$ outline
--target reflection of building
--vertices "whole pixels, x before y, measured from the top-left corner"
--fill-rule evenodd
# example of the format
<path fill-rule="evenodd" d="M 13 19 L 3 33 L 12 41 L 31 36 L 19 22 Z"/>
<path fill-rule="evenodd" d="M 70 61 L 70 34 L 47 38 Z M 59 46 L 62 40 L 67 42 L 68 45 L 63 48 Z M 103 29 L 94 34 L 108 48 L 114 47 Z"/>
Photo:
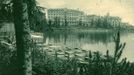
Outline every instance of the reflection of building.
<path fill-rule="evenodd" d="M 60 19 L 60 25 L 65 25 L 65 19 L 67 21 L 68 25 L 77 25 L 79 20 L 80 20 L 80 17 L 81 19 L 84 14 L 84 12 L 78 10 L 63 8 L 59 8 L 61 9 L 48 9 L 48 20 L 54 21 L 54 20 L 56 17 Z"/>

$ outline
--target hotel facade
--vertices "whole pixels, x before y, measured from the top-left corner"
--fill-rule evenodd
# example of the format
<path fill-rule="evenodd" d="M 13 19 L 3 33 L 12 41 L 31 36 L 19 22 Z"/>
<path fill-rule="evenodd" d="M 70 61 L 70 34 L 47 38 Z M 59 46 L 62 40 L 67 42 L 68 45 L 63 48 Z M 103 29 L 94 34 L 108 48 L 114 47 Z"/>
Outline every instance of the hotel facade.
<path fill-rule="evenodd" d="M 80 9 L 76 9 L 60 8 L 52 8 L 54 9 L 50 8 L 52 9 L 47 9 L 45 13 L 46 13 L 46 18 L 47 20 L 52 22 L 53 25 L 55 25 L 54 22 L 57 21 L 59 26 L 65 26 L 65 24 L 66 22 L 68 26 L 84 26 L 95 27 L 93 23 L 94 22 L 96 22 L 100 19 L 101 22 L 104 22 L 104 20 L 108 20 L 107 21 L 111 26 L 115 27 L 119 27 L 120 24 L 121 26 L 121 18 L 120 18 L 116 16 L 110 16 L 110 15 L 108 12 L 107 14 L 103 16 L 97 15 L 88 15 L 82 11 L 78 10 Z"/>
<path fill-rule="evenodd" d="M 84 12 L 77 9 L 78 10 L 64 8 L 61 8 L 57 9 L 48 9 L 47 12 L 47 19 L 52 21 L 53 23 L 57 17 L 58 18 L 61 26 L 64 25 L 65 25 L 66 22 L 64 21 L 67 21 L 67 24 L 70 26 L 78 25 L 80 20 L 83 18 L 84 14 Z"/>

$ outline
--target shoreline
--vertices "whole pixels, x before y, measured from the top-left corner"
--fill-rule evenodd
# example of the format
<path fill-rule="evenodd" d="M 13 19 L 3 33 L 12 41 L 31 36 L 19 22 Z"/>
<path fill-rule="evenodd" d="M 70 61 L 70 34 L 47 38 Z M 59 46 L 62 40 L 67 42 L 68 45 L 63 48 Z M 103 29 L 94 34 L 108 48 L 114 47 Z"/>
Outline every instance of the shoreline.
<path fill-rule="evenodd" d="M 111 29 L 99 28 L 52 28 L 54 33 L 54 31 L 67 31 L 80 32 L 95 32 L 93 31 L 98 32 L 117 32 L 118 30 L 121 31 L 125 31 L 126 33 L 126 31 L 130 32 L 134 32 L 134 29 L 124 29 L 126 28 L 119 29 L 115 28 L 117 29 L 113 28 L 115 29 Z"/>

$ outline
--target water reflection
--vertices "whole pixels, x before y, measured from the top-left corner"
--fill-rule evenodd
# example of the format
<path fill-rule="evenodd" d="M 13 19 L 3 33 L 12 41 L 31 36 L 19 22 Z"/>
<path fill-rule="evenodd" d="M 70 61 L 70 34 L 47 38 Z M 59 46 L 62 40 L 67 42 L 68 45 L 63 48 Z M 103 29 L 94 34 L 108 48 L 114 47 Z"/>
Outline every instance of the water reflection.
<path fill-rule="evenodd" d="M 76 47 L 80 47 L 81 44 L 88 44 L 86 43 L 90 44 L 94 44 L 99 43 L 108 44 L 108 43 L 113 41 L 113 37 L 115 33 L 113 32 L 79 32 L 65 31 L 58 31 L 54 32 L 49 32 L 45 33 L 45 38 L 48 39 L 49 43 L 56 44 L 60 45 L 58 44 L 64 45 L 62 44 L 67 45 L 71 45 L 73 48 L 73 46 Z"/>
<path fill-rule="evenodd" d="M 81 48 L 86 50 L 99 51 L 103 53 L 107 52 L 106 51 L 106 50 L 110 50 L 111 54 L 112 54 L 114 50 L 114 46 L 113 37 L 114 36 L 116 32 L 112 31 L 108 32 L 103 31 L 105 32 L 94 31 L 88 32 L 83 32 L 67 31 L 57 31 L 53 32 L 49 32 L 45 33 L 45 42 L 47 43 L 56 45 L 61 46 L 65 46 L 75 48 Z M 127 57 L 128 59 L 129 60 L 134 61 L 134 54 L 133 56 L 134 50 L 133 52 L 134 46 L 133 47 L 134 41 L 134 33 L 132 32 L 128 32 L 124 31 L 126 32 L 121 32 L 121 42 L 126 42 L 127 45 L 126 45 L 123 55 L 123 57 Z"/>

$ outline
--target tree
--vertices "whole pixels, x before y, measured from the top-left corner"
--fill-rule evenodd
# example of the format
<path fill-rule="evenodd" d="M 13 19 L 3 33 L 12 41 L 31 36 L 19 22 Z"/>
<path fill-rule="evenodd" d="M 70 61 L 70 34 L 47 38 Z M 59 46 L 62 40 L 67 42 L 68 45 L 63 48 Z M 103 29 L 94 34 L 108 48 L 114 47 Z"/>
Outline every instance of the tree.
<path fill-rule="evenodd" d="M 36 0 L 27 0 L 27 7 L 29 11 L 28 12 L 29 17 L 28 15 L 29 21 L 30 29 L 34 31 L 38 31 L 36 32 L 41 31 L 40 28 L 46 23 L 42 22 L 46 20 L 44 19 L 45 17 L 45 13 L 44 13 L 41 11 L 45 9 L 44 8 L 36 5 L 37 4 Z M 0 20 L 3 20 L 1 21 L 0 22 L 8 21 L 13 22 L 13 19 L 12 6 L 13 5 L 12 0 L 1 0 L 0 3 Z"/>
<path fill-rule="evenodd" d="M 93 27 L 94 25 L 94 19 L 92 17 L 91 21 L 91 25 L 89 26 Z"/>
<path fill-rule="evenodd" d="M 17 54 L 17 58 L 18 74 L 16 75 L 32 75 L 32 69 L 31 54 L 31 48 L 30 46 L 31 42 L 30 29 L 29 25 L 28 12 L 28 7 L 27 0 L 13 0 L 13 6 L 14 20 L 15 30 L 16 38 Z"/>
<path fill-rule="evenodd" d="M 78 24 L 79 22 L 79 26 L 82 26 L 82 19 L 80 17 Z"/>
<path fill-rule="evenodd" d="M 37 8 L 36 12 L 35 10 L 34 12 L 34 16 L 33 14 L 34 18 L 34 22 L 31 22 L 30 27 L 31 25 L 30 29 L 31 27 L 31 30 L 33 30 L 37 32 L 43 32 L 44 31 L 44 27 L 47 23 L 46 20 L 45 13 L 41 12 L 44 11 L 44 8 L 43 8 L 39 6 L 35 8 Z M 33 23 L 34 23 L 34 24 L 33 25 Z"/>
<path fill-rule="evenodd" d="M 0 0 L 0 20 L 5 21 L 13 21 L 12 15 L 13 17 L 12 12 L 12 2 L 11 1 L 13 0 Z"/>
<path fill-rule="evenodd" d="M 123 51 L 125 47 L 126 43 L 121 43 L 120 40 L 120 33 L 119 30 L 116 36 L 114 36 L 115 45 L 115 49 L 112 62 L 111 73 L 110 71 L 111 74 L 109 75 L 119 75 L 115 73 L 118 73 L 118 65 L 117 64 L 121 58 Z M 125 61 L 126 61 L 126 60 L 125 59 Z M 123 66 L 124 66 L 124 65 L 123 64 Z M 121 72 L 121 74 L 122 74 L 122 73 Z"/>
<path fill-rule="evenodd" d="M 96 26 L 97 28 L 101 28 L 101 18 L 99 17 L 96 22 Z"/>
<path fill-rule="evenodd" d="M 65 9 L 64 15 L 64 19 L 65 23 L 64 21 L 65 25 L 63 26 L 67 27 L 68 26 L 67 15 L 67 9 Z"/>
<path fill-rule="evenodd" d="M 59 17 L 55 17 L 54 20 L 54 27 L 60 27 L 60 18 Z"/>
<path fill-rule="evenodd" d="M 37 6 L 37 4 L 36 0 L 29 0 L 27 1 L 28 5 L 28 11 L 29 9 L 28 14 L 29 15 L 28 19 L 29 17 L 30 29 L 36 32 L 43 32 L 43 27 L 46 23 L 45 22 L 46 19 L 45 14 L 43 11 L 45 10 L 45 8 L 40 6 Z"/>

